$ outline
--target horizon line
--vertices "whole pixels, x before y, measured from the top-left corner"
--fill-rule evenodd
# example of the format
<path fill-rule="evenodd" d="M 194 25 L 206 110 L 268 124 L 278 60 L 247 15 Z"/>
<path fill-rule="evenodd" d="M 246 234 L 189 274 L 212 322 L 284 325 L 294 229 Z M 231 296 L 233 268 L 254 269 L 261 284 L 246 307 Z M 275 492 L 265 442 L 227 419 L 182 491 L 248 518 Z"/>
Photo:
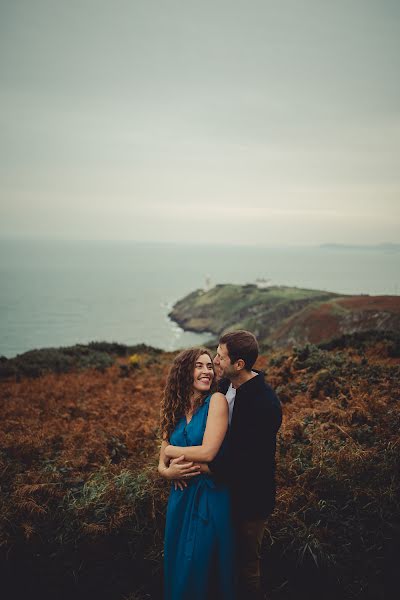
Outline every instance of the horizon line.
<path fill-rule="evenodd" d="M 144 240 L 109 238 L 68 238 L 21 236 L 8 236 L 4 237 L 0 235 L 0 242 L 58 242 L 77 243 L 81 242 L 88 243 L 114 243 L 139 244 L 144 245 L 149 244 L 179 246 L 204 246 L 262 248 L 296 248 L 300 247 L 309 248 L 340 247 L 358 248 L 363 247 L 375 248 L 386 247 L 400 247 L 400 242 L 387 241 L 383 241 L 375 243 L 368 242 L 356 243 L 338 242 L 332 241 L 323 242 L 286 244 L 278 243 L 265 244 L 253 243 L 213 242 L 174 241 L 170 240 L 156 240 L 152 239 Z"/>

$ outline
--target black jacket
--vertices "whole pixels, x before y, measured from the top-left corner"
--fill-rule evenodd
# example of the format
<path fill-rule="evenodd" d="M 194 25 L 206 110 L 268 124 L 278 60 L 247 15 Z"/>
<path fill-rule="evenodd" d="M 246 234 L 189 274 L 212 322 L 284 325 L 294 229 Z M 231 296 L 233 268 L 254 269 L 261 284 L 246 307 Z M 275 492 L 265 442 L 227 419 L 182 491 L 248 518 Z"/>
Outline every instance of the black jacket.
<path fill-rule="evenodd" d="M 235 518 L 242 520 L 253 520 L 265 518 L 271 513 L 275 505 L 275 466 L 276 436 L 282 422 L 282 412 L 280 402 L 274 391 L 264 380 L 264 373 L 258 371 L 258 375 L 237 388 L 231 423 L 228 435 L 226 451 L 220 453 L 208 466 L 217 479 L 227 482 L 231 491 Z M 224 379 L 219 382 L 219 391 L 226 394 L 231 381 Z"/>

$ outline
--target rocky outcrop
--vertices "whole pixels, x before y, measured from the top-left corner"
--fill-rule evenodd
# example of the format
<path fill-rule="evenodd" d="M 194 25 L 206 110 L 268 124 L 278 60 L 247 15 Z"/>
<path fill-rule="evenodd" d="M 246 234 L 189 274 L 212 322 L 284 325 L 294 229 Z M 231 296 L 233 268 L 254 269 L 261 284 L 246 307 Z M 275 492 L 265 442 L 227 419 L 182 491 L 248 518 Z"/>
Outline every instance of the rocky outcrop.
<path fill-rule="evenodd" d="M 237 285 L 228 284 L 216 286 L 209 291 L 197 290 L 176 303 L 169 316 L 184 329 L 199 332 L 210 332 L 216 336 L 229 329 L 243 328 L 253 331 L 262 344 L 277 348 L 314 343 L 324 343 L 343 335 L 366 331 L 400 331 L 400 298 L 396 296 L 351 296 L 322 291 L 283 286 L 275 286 L 260 288 L 255 285 Z"/>

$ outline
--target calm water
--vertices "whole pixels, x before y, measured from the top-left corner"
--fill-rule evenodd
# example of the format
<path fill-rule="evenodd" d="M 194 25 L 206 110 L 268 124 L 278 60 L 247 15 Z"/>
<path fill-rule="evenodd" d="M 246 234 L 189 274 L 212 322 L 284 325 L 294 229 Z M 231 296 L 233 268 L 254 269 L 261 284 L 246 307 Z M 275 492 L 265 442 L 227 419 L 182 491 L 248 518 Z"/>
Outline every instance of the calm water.
<path fill-rule="evenodd" d="M 342 293 L 400 294 L 400 253 L 369 250 L 344 250 L 317 248 L 257 248 L 147 244 L 128 242 L 88 242 L 0 241 L 0 355 L 11 357 L 33 348 L 70 345 L 97 340 L 117 341 L 128 344 L 144 342 L 168 350 L 200 343 L 209 336 L 185 333 L 169 320 L 167 315 L 174 302 L 193 290 L 204 287 L 207 276 L 211 283 L 252 283 L 258 278 L 269 279 L 271 284 L 293 285 Z"/>

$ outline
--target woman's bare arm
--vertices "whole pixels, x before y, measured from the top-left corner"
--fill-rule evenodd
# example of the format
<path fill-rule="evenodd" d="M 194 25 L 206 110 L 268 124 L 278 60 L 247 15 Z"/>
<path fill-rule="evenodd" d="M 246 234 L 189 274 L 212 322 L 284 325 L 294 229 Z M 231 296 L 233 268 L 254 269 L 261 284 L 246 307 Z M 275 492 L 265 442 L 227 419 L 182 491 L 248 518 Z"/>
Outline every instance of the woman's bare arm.
<path fill-rule="evenodd" d="M 202 445 L 183 447 L 169 445 L 164 448 L 166 458 L 174 459 L 183 455 L 185 460 L 194 461 L 198 461 L 208 463 L 215 457 L 224 439 L 228 426 L 228 404 L 226 398 L 223 394 L 216 392 L 211 397 L 206 427 L 203 438 Z"/>
<path fill-rule="evenodd" d="M 179 480 L 183 478 L 187 479 L 200 473 L 200 465 L 194 465 L 193 461 L 189 462 L 181 462 L 185 459 L 182 453 L 173 459 L 171 460 L 165 455 L 165 449 L 168 445 L 168 441 L 163 440 L 161 445 L 158 469 L 159 472 L 162 477 L 168 480 Z"/>

